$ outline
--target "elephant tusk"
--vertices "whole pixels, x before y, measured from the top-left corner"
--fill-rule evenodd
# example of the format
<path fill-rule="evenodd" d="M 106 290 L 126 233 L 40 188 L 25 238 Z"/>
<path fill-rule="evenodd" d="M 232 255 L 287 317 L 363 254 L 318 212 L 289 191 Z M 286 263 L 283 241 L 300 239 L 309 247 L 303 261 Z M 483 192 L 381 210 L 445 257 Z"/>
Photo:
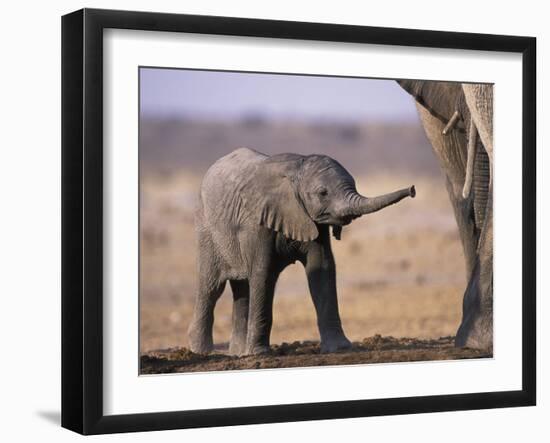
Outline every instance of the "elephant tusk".
<path fill-rule="evenodd" d="M 455 111 L 445 127 L 442 132 L 442 135 L 446 135 L 454 128 L 460 117 L 460 113 L 457 111 Z"/>
<path fill-rule="evenodd" d="M 470 194 L 473 178 L 474 163 L 476 154 L 477 136 L 477 130 L 475 125 L 473 119 L 471 119 L 468 137 L 467 160 L 465 180 L 462 195 L 464 199 L 468 198 Z"/>

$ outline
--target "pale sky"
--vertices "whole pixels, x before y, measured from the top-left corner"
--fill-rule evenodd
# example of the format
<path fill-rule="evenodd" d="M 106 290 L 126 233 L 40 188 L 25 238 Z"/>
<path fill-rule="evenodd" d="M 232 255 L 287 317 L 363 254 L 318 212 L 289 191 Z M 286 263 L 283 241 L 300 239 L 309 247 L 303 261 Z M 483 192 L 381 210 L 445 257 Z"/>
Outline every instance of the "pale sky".
<path fill-rule="evenodd" d="M 372 121 L 411 121 L 417 118 L 416 110 L 411 97 L 407 94 L 392 80 L 362 79 L 272 74 L 258 74 L 211 71 L 199 71 L 174 69 L 140 68 L 140 90 L 141 110 L 143 115 L 197 118 L 236 118 L 258 114 L 267 118 L 297 118 L 307 120 Z"/>

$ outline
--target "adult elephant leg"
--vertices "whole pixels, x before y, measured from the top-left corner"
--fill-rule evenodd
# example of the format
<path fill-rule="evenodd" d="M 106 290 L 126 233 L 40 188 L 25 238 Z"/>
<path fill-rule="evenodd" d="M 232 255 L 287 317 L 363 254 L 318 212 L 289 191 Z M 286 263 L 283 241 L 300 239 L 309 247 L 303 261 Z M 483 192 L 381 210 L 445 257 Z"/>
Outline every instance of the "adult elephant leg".
<path fill-rule="evenodd" d="M 428 138 L 447 178 L 447 188 L 450 200 L 453 207 L 465 256 L 467 272 L 467 285 L 463 300 L 463 318 L 458 330 L 455 345 L 486 349 L 492 346 L 492 189 L 487 184 L 490 180 L 485 161 L 480 160 L 485 154 L 483 146 L 478 146 L 477 152 L 478 158 L 474 166 L 474 194 L 465 200 L 462 195 L 467 161 L 467 142 L 464 136 L 456 130 L 445 136 L 441 134 L 445 125 L 427 112 L 422 106 L 417 106 Z M 482 211 L 477 207 L 483 204 L 486 206 Z M 489 190 L 484 192 L 484 187 Z"/>
<path fill-rule="evenodd" d="M 351 347 L 351 343 L 346 337 L 343 330 L 339 313 L 337 297 L 335 263 L 330 244 L 330 236 L 328 226 L 322 226 L 319 231 L 319 237 L 313 242 L 309 246 L 305 261 L 305 267 L 310 291 L 316 312 L 321 341 L 321 352 L 332 352 Z"/>
<path fill-rule="evenodd" d="M 464 301 L 463 310 L 463 319 L 457 334 L 456 342 L 457 346 L 463 346 L 492 349 L 493 325 L 493 202 L 492 196 L 493 130 L 493 85 L 479 84 L 464 84 L 463 89 L 465 98 L 472 120 L 477 128 L 482 144 L 481 159 L 476 163 L 478 175 L 483 181 L 490 184 L 484 188 L 487 192 L 485 200 L 478 198 L 476 212 L 483 213 L 483 218 L 477 217 L 482 221 L 481 234 L 478 250 L 477 276 L 476 284 L 469 285 Z M 478 195 L 482 195 L 483 187 L 481 191 L 477 191 Z"/>
<path fill-rule="evenodd" d="M 242 355 L 245 351 L 248 325 L 249 297 L 250 295 L 248 281 L 238 281 L 232 280 L 230 283 L 233 294 L 232 330 L 229 349 L 229 353 L 233 355 Z"/>
<path fill-rule="evenodd" d="M 462 347 L 466 346 L 474 348 L 487 349 L 492 349 L 493 325 L 493 236 L 492 205 L 492 186 L 489 191 L 489 196 L 484 226 L 482 232 L 479 247 L 479 253 L 474 272 L 465 293 L 463 305 L 463 318 L 456 336 L 455 345 Z"/>
<path fill-rule="evenodd" d="M 456 345 L 488 348 L 492 346 L 492 335 L 487 332 L 492 326 L 492 187 L 491 183 L 493 146 L 492 139 L 492 85 L 460 85 L 457 91 L 457 86 L 433 84 L 422 82 L 399 82 L 403 88 L 417 99 L 417 107 L 427 135 L 438 158 L 442 169 L 446 176 L 448 193 L 453 207 L 465 255 L 468 284 L 464 295 L 463 312 L 463 320 L 457 334 Z M 451 124 L 457 112 L 462 116 L 464 128 L 460 129 L 456 124 Z M 462 132 L 465 128 L 470 137 L 470 155 L 469 169 L 465 167 L 468 162 L 468 140 Z M 470 134 L 479 134 L 477 144 Z M 468 174 L 470 182 L 464 187 L 464 179 Z"/>

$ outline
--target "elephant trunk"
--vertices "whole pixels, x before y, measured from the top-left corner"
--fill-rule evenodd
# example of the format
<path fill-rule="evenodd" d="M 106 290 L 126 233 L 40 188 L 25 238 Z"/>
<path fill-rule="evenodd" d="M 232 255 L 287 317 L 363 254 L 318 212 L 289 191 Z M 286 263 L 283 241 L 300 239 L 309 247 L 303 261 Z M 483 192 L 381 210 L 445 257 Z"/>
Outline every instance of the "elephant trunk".
<path fill-rule="evenodd" d="M 467 160 L 465 180 L 462 193 L 463 198 L 466 199 L 469 197 L 471 190 L 473 180 L 474 166 L 474 161 L 476 156 L 477 134 L 477 130 L 474 123 L 473 119 L 470 119 L 469 126 L 468 137 Z"/>
<path fill-rule="evenodd" d="M 375 212 L 396 203 L 409 196 L 414 198 L 416 194 L 415 187 L 411 186 L 411 187 L 402 189 L 388 194 L 371 198 L 364 197 L 357 193 L 352 196 L 347 215 L 359 216 Z"/>

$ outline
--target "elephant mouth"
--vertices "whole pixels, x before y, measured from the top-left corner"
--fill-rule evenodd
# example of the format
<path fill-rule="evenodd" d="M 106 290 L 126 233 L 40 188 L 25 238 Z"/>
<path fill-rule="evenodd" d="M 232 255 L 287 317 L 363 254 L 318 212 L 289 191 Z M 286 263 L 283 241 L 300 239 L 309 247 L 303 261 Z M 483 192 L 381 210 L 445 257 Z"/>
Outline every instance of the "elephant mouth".
<path fill-rule="evenodd" d="M 354 215 L 349 215 L 341 216 L 337 217 L 329 213 L 322 213 L 316 219 L 317 223 L 324 224 L 328 224 L 334 226 L 345 226 L 349 224 L 355 219 L 359 217 Z"/>
<path fill-rule="evenodd" d="M 348 216 L 341 217 L 341 221 L 340 225 L 343 226 L 349 225 L 354 219 L 358 218 L 358 216 L 350 215 L 346 215 Z"/>
<path fill-rule="evenodd" d="M 333 220 L 334 221 L 332 216 L 331 214 L 326 212 L 321 212 L 316 218 L 315 216 L 315 220 L 317 223 L 324 224 L 332 224 Z"/>

